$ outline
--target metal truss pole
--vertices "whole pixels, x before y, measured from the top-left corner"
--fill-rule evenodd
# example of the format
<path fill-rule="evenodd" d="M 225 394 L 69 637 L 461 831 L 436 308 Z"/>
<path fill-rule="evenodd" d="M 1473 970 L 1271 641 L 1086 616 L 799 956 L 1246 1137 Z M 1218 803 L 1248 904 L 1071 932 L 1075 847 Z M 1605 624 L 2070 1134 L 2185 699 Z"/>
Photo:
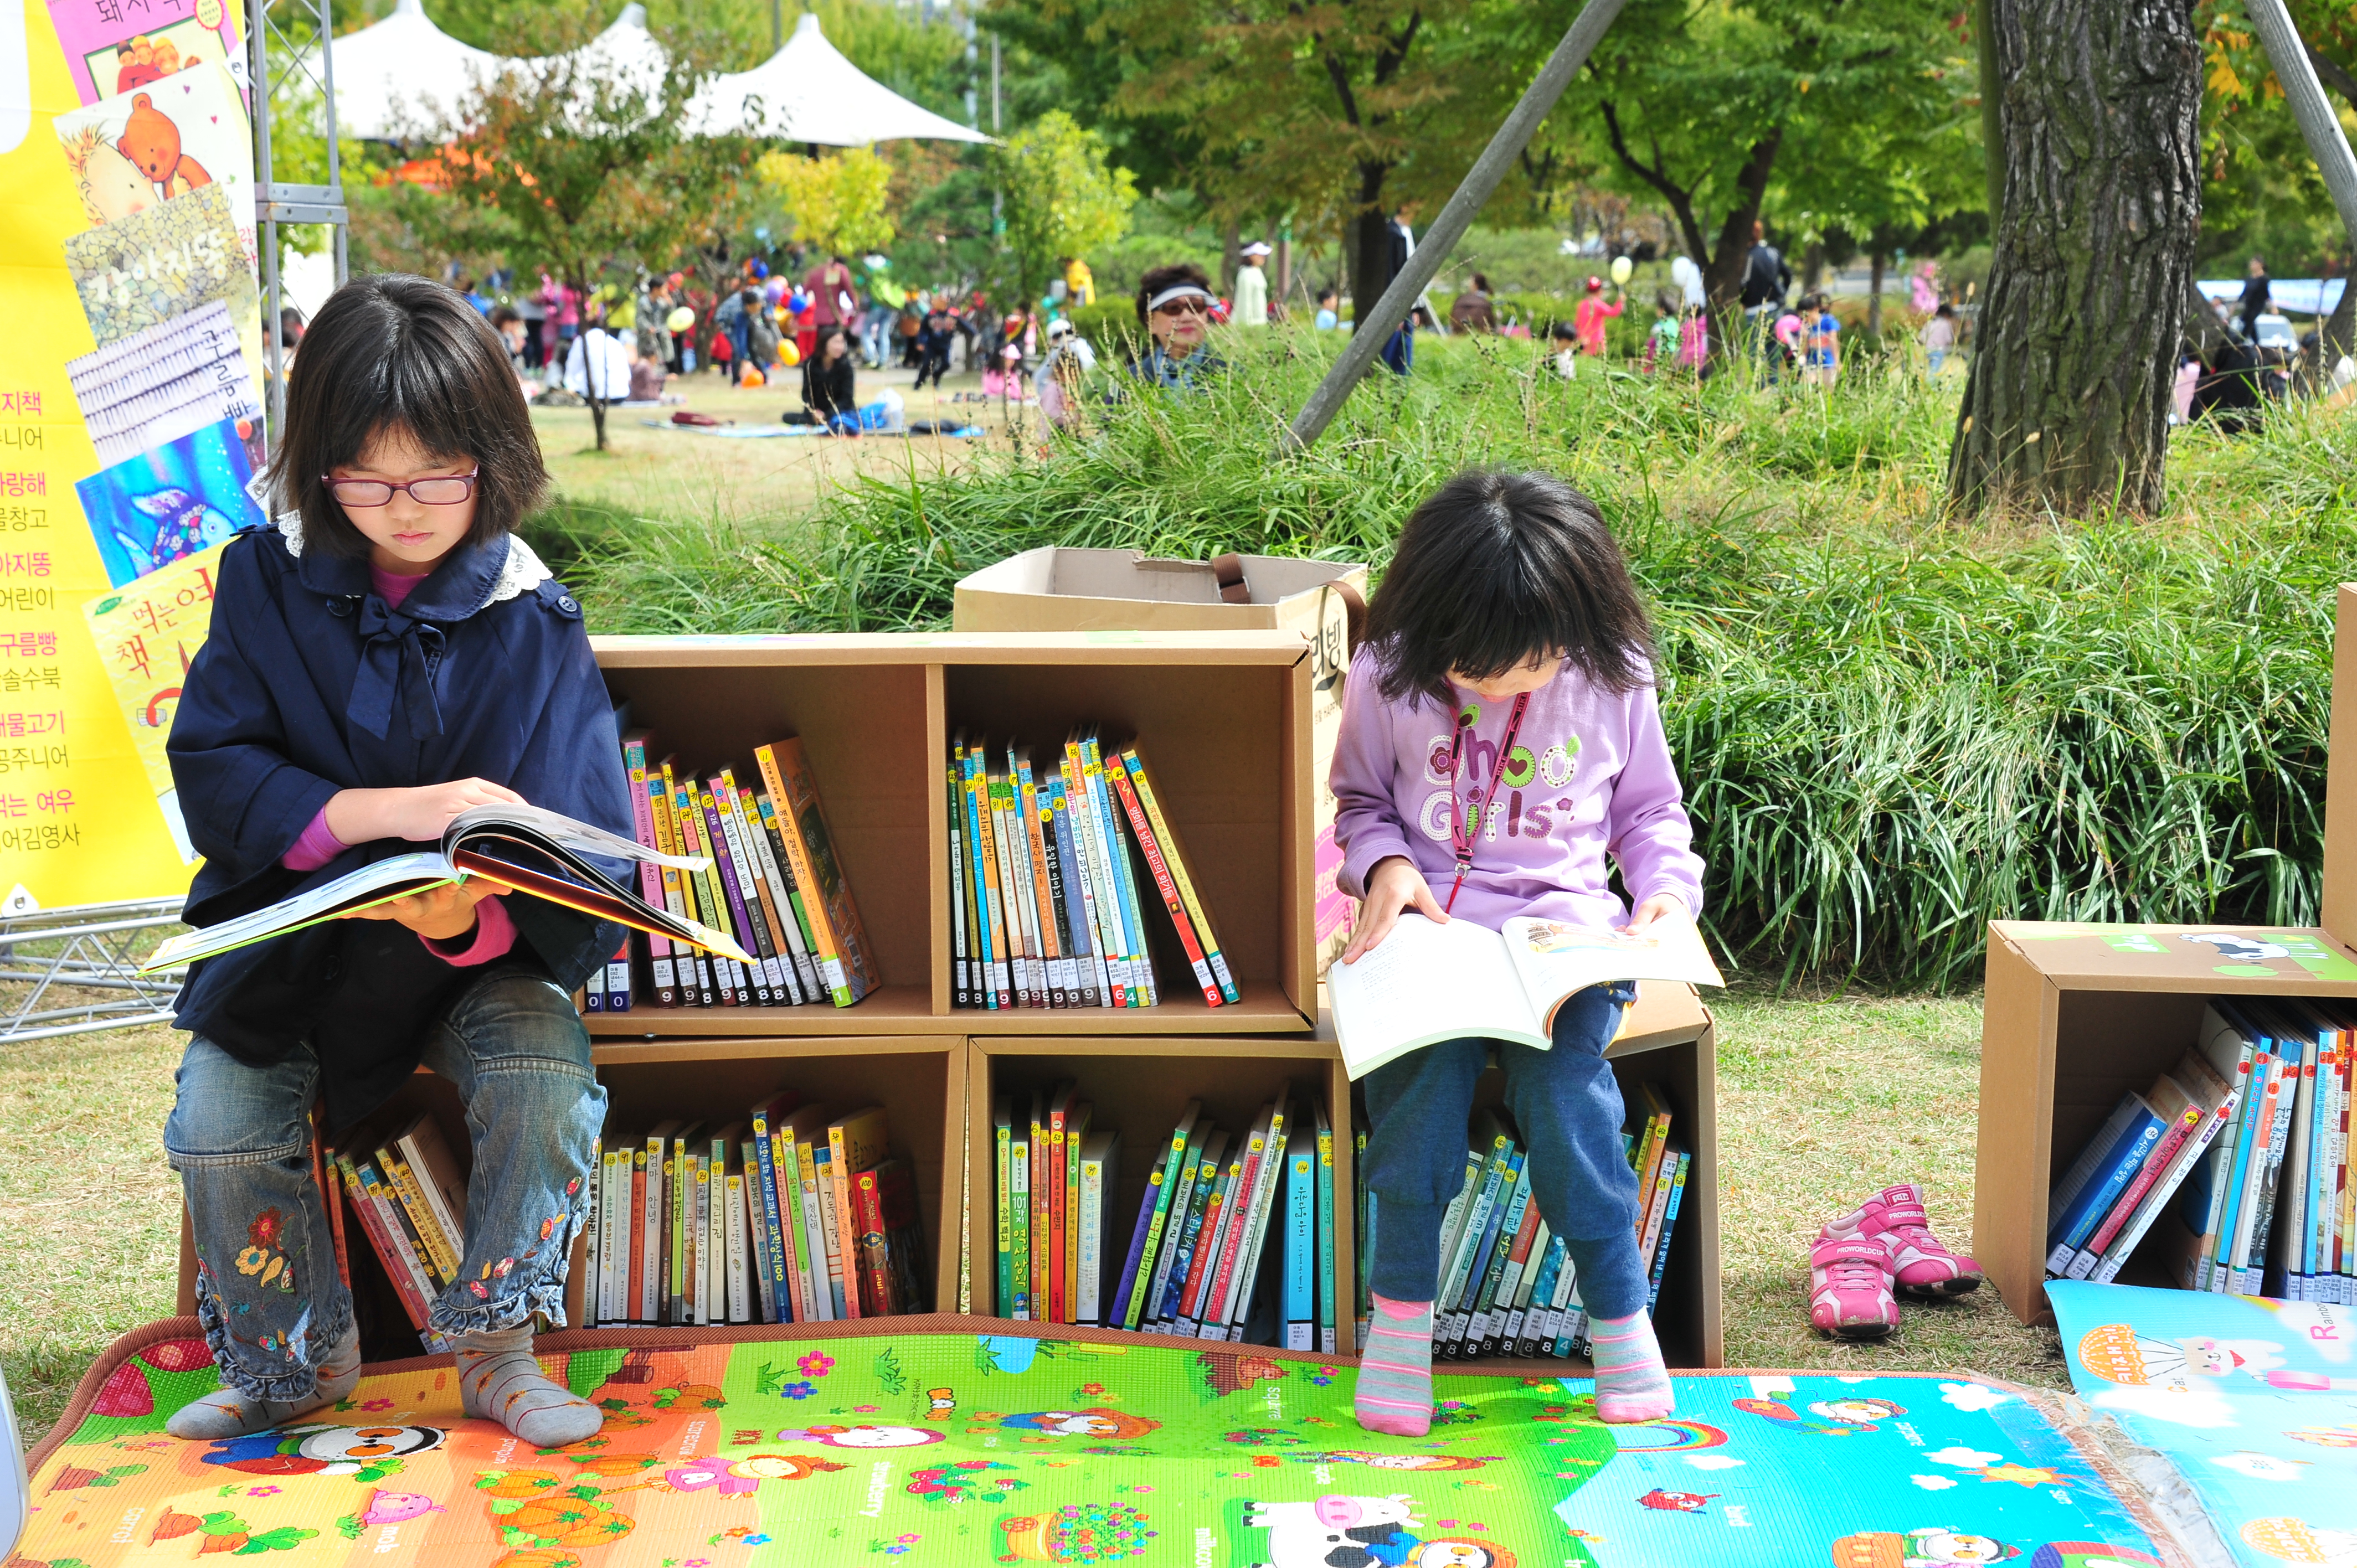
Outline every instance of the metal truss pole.
<path fill-rule="evenodd" d="M 283 222 L 330 226 L 335 281 L 339 287 L 349 277 L 349 212 L 342 188 L 333 65 L 330 0 L 247 0 L 248 40 L 257 191 L 257 219 L 265 319 L 264 349 L 268 380 L 266 446 L 274 448 L 285 417 L 285 375 L 281 320 L 284 302 L 279 263 L 279 227 Z M 272 106 L 276 91 L 300 75 L 322 101 L 328 179 L 325 184 L 283 182 L 276 177 L 272 144 Z"/>

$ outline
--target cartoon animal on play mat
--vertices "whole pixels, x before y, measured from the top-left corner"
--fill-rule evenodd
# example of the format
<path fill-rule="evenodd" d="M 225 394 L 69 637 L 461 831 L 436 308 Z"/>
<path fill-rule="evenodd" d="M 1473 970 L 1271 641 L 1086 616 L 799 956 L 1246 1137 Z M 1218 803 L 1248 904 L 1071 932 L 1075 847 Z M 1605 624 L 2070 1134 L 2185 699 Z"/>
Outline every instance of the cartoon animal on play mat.
<path fill-rule="evenodd" d="M 170 487 L 147 494 L 130 498 L 132 506 L 154 523 L 145 538 L 118 525 L 110 529 L 138 576 L 225 541 L 235 532 L 235 524 L 223 513 L 181 488 Z"/>
<path fill-rule="evenodd" d="M 1652 1510 L 1697 1513 L 1706 1510 L 1707 1502 L 1717 1498 L 1720 1494 L 1696 1494 L 1656 1487 L 1635 1499 L 1640 1506 Z"/>
<path fill-rule="evenodd" d="M 1406 1493 L 1383 1497 L 1327 1494 L 1307 1501 L 1247 1501 L 1242 1518 L 1245 1527 L 1268 1531 L 1265 1546 L 1253 1568 L 1517 1568 L 1512 1552 L 1496 1542 L 1463 1538 L 1423 1538 L 1423 1523 L 1412 1516 L 1417 1505 Z"/>
<path fill-rule="evenodd" d="M 1079 1410 L 1023 1412 L 1003 1415 L 986 1412 L 977 1414 L 976 1421 L 985 1423 L 968 1429 L 976 1432 L 990 1430 L 990 1426 L 1024 1433 L 1027 1440 L 1076 1436 L 1130 1441 L 1159 1430 L 1160 1422 L 1100 1406 Z"/>
<path fill-rule="evenodd" d="M 1980 1565 L 2018 1559 L 2021 1551 L 1987 1536 L 1946 1527 L 1921 1528 L 1905 1532 L 1867 1532 L 1846 1537 L 1832 1542 L 1831 1558 L 1835 1568 L 1950 1568 L 1953 1565 Z"/>
<path fill-rule="evenodd" d="M 938 1430 L 914 1426 L 863 1423 L 851 1425 L 817 1424 L 802 1428 L 780 1430 L 776 1440 L 787 1443 L 808 1442 L 843 1449 L 888 1449 L 916 1447 L 943 1441 L 947 1434 Z"/>
<path fill-rule="evenodd" d="M 1737 1399 L 1733 1402 L 1735 1409 L 1797 1429 L 1827 1435 L 1837 1435 L 1877 1432 L 1879 1422 L 1906 1413 L 1904 1407 L 1887 1400 L 1857 1398 L 1813 1402 L 1806 1406 L 1807 1416 L 1781 1401 L 1766 1397 Z"/>
<path fill-rule="evenodd" d="M 193 158 L 183 154 L 180 128 L 169 116 L 155 107 L 151 95 L 143 91 L 133 96 L 131 111 L 123 134 L 116 143 L 117 150 L 156 187 L 159 195 L 167 199 L 213 183 L 211 176 Z"/>
<path fill-rule="evenodd" d="M 395 1467 L 387 1462 L 440 1447 L 447 1434 L 442 1429 L 422 1426 L 377 1425 L 356 1427 L 307 1423 L 214 1442 L 201 1461 L 242 1473 L 270 1476 L 350 1475 L 371 1480 Z"/>
<path fill-rule="evenodd" d="M 2090 1373 L 2113 1383 L 2182 1392 L 2214 1384 L 2237 1373 L 2248 1374 L 2269 1386 L 2292 1391 L 2330 1390 L 2348 1381 L 2283 1367 L 2283 1347 L 2276 1341 L 2192 1336 L 2170 1341 L 2139 1335 L 2127 1324 L 2110 1324 L 2090 1329 L 2076 1348 L 2081 1365 Z"/>

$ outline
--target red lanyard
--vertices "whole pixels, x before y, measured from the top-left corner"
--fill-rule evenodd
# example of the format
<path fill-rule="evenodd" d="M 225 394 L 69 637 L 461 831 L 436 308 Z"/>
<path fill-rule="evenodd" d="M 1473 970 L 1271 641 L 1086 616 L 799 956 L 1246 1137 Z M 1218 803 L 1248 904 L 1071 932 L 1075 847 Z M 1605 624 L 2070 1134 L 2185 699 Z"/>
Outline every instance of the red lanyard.
<path fill-rule="evenodd" d="M 1528 693 L 1516 695 L 1506 728 L 1498 748 L 1490 784 L 1469 819 L 1456 794 L 1464 740 L 1476 723 L 1471 706 L 1460 712 L 1452 735 L 1449 757 L 1449 786 L 1451 793 L 1450 837 L 1455 856 L 1455 875 L 1443 912 L 1453 912 L 1453 901 L 1473 863 L 1473 851 L 1481 822 L 1494 806 L 1499 788 L 1530 701 Z"/>

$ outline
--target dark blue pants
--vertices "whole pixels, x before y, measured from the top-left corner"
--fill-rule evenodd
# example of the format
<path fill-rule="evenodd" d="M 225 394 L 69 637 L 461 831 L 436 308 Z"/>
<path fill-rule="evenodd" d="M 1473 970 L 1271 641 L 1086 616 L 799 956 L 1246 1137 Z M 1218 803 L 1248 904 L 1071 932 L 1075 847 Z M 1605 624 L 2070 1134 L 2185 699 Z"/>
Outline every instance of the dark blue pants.
<path fill-rule="evenodd" d="M 1438 1240 L 1445 1211 L 1463 1186 L 1468 1130 L 1475 1087 L 1493 1047 L 1505 1075 L 1505 1106 L 1528 1153 L 1525 1179 L 1551 1233 L 1565 1238 L 1584 1307 L 1595 1316 L 1619 1318 L 1644 1310 L 1647 1284 L 1634 1231 L 1639 1185 L 1620 1142 L 1625 1109 L 1614 1073 L 1602 1056 L 1635 992 L 1627 983 L 1589 988 L 1566 1000 L 1555 1017 L 1552 1051 L 1471 1036 L 1437 1043 L 1377 1068 L 1363 1080 L 1370 1127 L 1364 1176 L 1377 1201 L 1371 1282 L 1374 1292 L 1399 1301 L 1432 1300 L 1439 1271 Z"/>
<path fill-rule="evenodd" d="M 1412 322 L 1404 325 L 1394 332 L 1386 341 L 1380 354 L 1382 360 L 1394 373 L 1405 376 L 1410 372 L 1413 363 L 1415 329 Z"/>

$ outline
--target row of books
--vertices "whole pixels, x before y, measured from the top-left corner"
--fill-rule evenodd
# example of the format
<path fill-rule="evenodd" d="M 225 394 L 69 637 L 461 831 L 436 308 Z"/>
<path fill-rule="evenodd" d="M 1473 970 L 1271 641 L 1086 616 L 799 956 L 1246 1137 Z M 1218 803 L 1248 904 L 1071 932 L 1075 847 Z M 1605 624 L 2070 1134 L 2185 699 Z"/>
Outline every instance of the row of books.
<path fill-rule="evenodd" d="M 380 1143 L 361 1134 L 357 1148 L 320 1148 L 318 1176 L 333 1173 L 335 1183 L 322 1185 L 340 1274 L 350 1285 L 349 1246 L 343 1211 L 347 1206 L 395 1290 L 404 1314 L 429 1352 L 449 1348 L 443 1336 L 426 1326 L 431 1302 L 459 1277 L 465 1256 L 464 1222 L 467 1211 L 467 1167 L 458 1161 L 432 1116 L 418 1113 Z"/>
<path fill-rule="evenodd" d="M 874 1106 L 839 1115 L 786 1091 L 754 1108 L 747 1118 L 716 1128 L 671 1119 L 635 1135 L 609 1129 L 599 1142 L 589 1223 L 585 1317 L 589 1325 L 695 1325 L 834 1321 L 927 1311 L 920 1257 L 922 1242 L 912 1173 L 888 1152 L 886 1112 Z"/>
<path fill-rule="evenodd" d="M 1527 1181 L 1528 1153 L 1504 1112 L 1484 1111 L 1472 1120 L 1461 1188 L 1443 1216 L 1433 1352 L 1439 1359 L 1588 1356 L 1587 1320 L 1564 1240 L 1550 1233 Z M 1648 1311 L 1657 1305 L 1694 1157 L 1673 1129 L 1674 1109 L 1656 1085 L 1639 1084 L 1621 1136 L 1625 1154 L 1639 1177 L 1638 1245 L 1648 1262 Z M 1376 1197 L 1365 1187 L 1365 1133 L 1355 1133 L 1358 1342 L 1364 1344 L 1369 1326 L 1372 1242 L 1378 1219 Z"/>
<path fill-rule="evenodd" d="M 2357 1016 L 2333 1004 L 2235 997 L 2209 1004 L 2196 1046 L 2141 1093 L 2128 1092 L 2050 1194 L 2047 1271 L 2054 1276 L 2110 1283 L 2152 1230 L 2159 1227 L 2179 1280 L 2189 1289 L 2357 1305 L 2357 1188 L 2350 1181 L 2349 1156 Z"/>
<path fill-rule="evenodd" d="M 780 1006 L 823 1003 L 850 1007 L 879 984 L 871 949 L 833 846 L 813 772 L 799 738 L 788 738 L 753 748 L 752 758 L 761 789 L 738 780 L 734 767 L 722 766 L 702 778 L 673 757 L 658 755 L 650 730 L 637 727 L 621 736 L 638 843 L 661 854 L 708 857 L 709 868 L 692 872 L 642 862 L 638 868 L 645 901 L 729 934 L 758 961 L 752 965 L 677 943 L 664 935 L 635 932 L 586 990 L 586 1011 L 621 1012 L 642 1001 L 657 1006 Z"/>
<path fill-rule="evenodd" d="M 1285 1092 L 1263 1106 L 1250 1127 L 1232 1132 L 1215 1126 L 1192 1100 L 1161 1144 L 1120 1252 L 1119 1133 L 1092 1129 L 1093 1108 L 1067 1082 L 1028 1098 L 1028 1119 L 1015 1096 L 995 1101 L 996 1294 L 1000 1315 L 1020 1319 L 1103 1326 L 1189 1337 L 1271 1343 L 1332 1353 L 1337 1348 L 1336 1305 L 1331 1286 L 1335 1249 L 1334 1133 L 1322 1103 Z"/>
<path fill-rule="evenodd" d="M 951 830 L 953 1005 L 963 1008 L 1149 1007 L 1161 999 L 1144 911 L 1158 901 L 1173 926 L 1206 1004 L 1217 1006 L 1240 1001 L 1237 986 L 1138 747 L 1103 743 L 1093 730 L 1080 729 L 1067 739 L 1059 757 L 1039 759 L 1028 746 L 1010 745 L 995 756 L 986 739 L 969 746 L 965 732 L 956 734 L 946 779 Z"/>

